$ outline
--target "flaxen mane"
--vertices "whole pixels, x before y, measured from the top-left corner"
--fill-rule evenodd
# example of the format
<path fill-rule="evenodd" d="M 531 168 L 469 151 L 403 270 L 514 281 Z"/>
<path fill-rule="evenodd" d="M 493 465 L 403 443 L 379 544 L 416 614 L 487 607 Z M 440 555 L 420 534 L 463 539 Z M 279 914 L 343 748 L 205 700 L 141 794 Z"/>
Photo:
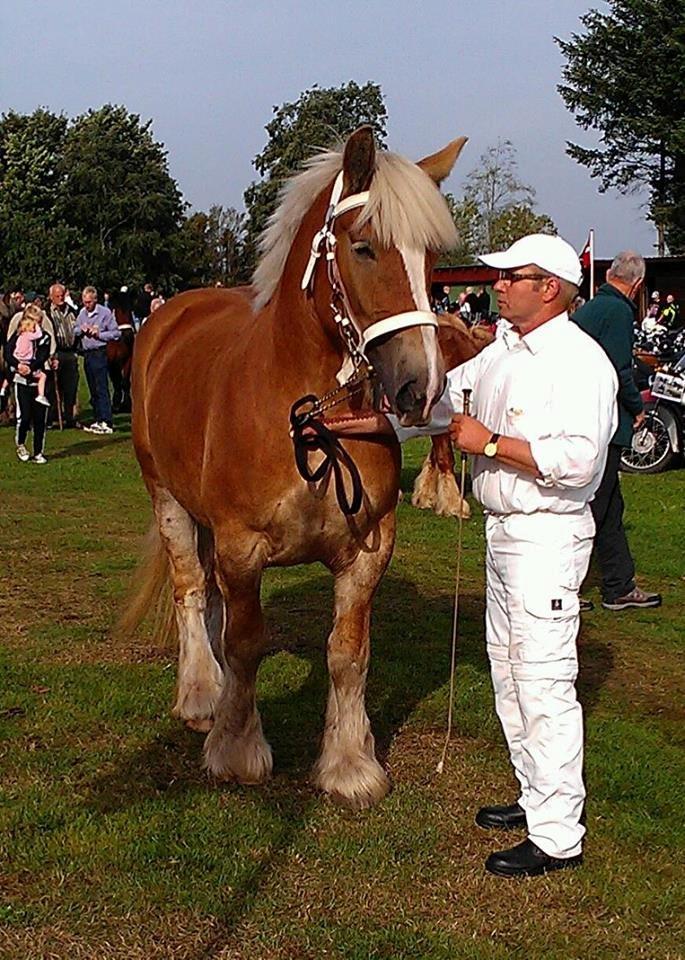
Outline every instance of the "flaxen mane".
<path fill-rule="evenodd" d="M 359 225 L 369 221 L 381 244 L 407 249 L 448 250 L 456 245 L 457 233 L 447 205 L 430 177 L 417 165 L 398 155 L 387 151 L 377 151 L 375 172 L 369 191 L 369 201 L 359 214 Z M 304 216 L 319 195 L 334 179 L 342 168 L 342 151 L 328 151 L 315 156 L 308 161 L 303 171 L 287 181 L 281 192 L 279 204 L 260 240 L 260 260 L 253 277 L 256 294 L 253 310 L 258 311 L 270 300 L 280 279 L 292 242 Z"/>

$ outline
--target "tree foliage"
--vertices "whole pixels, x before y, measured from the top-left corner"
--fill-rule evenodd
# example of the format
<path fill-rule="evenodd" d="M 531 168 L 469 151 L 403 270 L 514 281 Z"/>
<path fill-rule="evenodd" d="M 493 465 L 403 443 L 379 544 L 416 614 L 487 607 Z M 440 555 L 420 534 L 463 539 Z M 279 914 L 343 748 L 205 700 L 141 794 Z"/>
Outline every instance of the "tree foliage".
<path fill-rule="evenodd" d="M 535 212 L 535 189 L 520 181 L 515 148 L 509 140 L 500 140 L 481 155 L 478 165 L 468 175 L 463 196 L 460 200 L 447 193 L 446 198 L 460 236 L 460 245 L 440 259 L 444 263 L 472 263 L 478 253 L 507 247 L 517 239 L 531 233 L 556 233 L 556 228 L 550 216 Z"/>
<path fill-rule="evenodd" d="M 316 85 L 302 93 L 297 100 L 273 108 L 274 116 L 265 128 L 268 136 L 267 144 L 254 161 L 254 166 L 261 179 L 253 182 L 245 191 L 244 200 L 247 211 L 245 269 L 249 269 L 254 263 L 257 241 L 276 205 L 279 190 L 285 180 L 300 169 L 303 162 L 313 154 L 331 147 L 342 141 L 355 129 L 363 124 L 372 125 L 378 143 L 383 145 L 385 141 L 387 112 L 380 86 L 370 81 L 363 85 L 351 81 L 339 87 L 321 88 Z"/>
<path fill-rule="evenodd" d="M 569 142 L 568 153 L 600 181 L 601 191 L 613 187 L 625 192 L 644 187 L 649 191 L 649 218 L 665 233 L 671 253 L 685 252 L 685 2 L 681 0 L 608 0 L 609 12 L 591 10 L 580 18 L 586 31 L 557 42 L 566 60 L 559 92 L 581 128 L 600 131 L 602 144 L 594 149 Z"/>
<path fill-rule="evenodd" d="M 213 204 L 208 213 L 198 212 L 188 217 L 183 225 L 181 233 L 181 250 L 178 260 L 179 268 L 189 286 L 208 286 L 220 283 L 224 286 L 232 286 L 246 281 L 243 260 L 245 215 L 234 209 Z"/>
<path fill-rule="evenodd" d="M 173 262 L 185 205 L 175 182 L 169 175 L 164 147 L 153 139 L 150 122 L 145 123 L 122 107 L 106 106 L 70 121 L 41 109 L 30 115 L 5 114 L 0 121 L 0 269 L 6 285 L 29 284 L 41 290 L 58 277 L 80 286 L 88 282 L 110 287 L 122 282 L 138 284 L 151 279 L 169 288 L 180 281 Z"/>

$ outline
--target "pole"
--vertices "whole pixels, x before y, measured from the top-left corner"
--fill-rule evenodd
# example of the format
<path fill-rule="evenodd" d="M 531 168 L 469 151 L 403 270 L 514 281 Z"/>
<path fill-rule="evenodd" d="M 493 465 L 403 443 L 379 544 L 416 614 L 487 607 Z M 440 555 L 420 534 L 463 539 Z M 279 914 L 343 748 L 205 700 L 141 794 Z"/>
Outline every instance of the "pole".
<path fill-rule="evenodd" d="M 63 431 L 62 402 L 62 398 L 58 380 L 58 369 L 53 369 L 52 373 L 53 373 L 55 393 L 55 400 L 57 411 L 59 431 Z"/>
<path fill-rule="evenodd" d="M 589 299 L 593 298 L 595 294 L 595 263 L 594 240 L 594 229 L 590 229 L 590 238 L 589 236 L 590 244 L 590 288 Z"/>
<path fill-rule="evenodd" d="M 462 548 L 463 514 L 460 510 L 458 522 L 457 554 L 452 629 L 450 679 L 449 689 L 447 729 L 441 757 L 436 767 L 437 774 L 443 772 L 451 737 L 453 721 L 455 679 L 460 583 L 460 573 Z M 461 494 L 464 495 L 466 465 L 469 455 L 462 449 L 460 458 L 461 462 L 460 479 Z M 463 412 L 465 416 L 470 416 L 471 389 L 465 388 L 463 392 Z"/>

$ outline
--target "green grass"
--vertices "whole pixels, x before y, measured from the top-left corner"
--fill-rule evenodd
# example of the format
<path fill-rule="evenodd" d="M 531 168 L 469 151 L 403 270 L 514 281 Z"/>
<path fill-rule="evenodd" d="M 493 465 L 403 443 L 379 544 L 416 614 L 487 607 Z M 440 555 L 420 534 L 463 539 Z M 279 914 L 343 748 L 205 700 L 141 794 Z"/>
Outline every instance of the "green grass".
<path fill-rule="evenodd" d="M 629 536 L 643 585 L 664 592 L 663 609 L 613 615 L 598 608 L 582 624 L 580 685 L 587 725 L 588 837 L 584 869 L 531 881 L 509 883 L 485 875 L 482 861 L 503 839 L 477 830 L 472 819 L 479 804 L 515 795 L 495 713 L 483 645 L 483 536 L 479 516 L 464 525 L 465 534 L 454 741 L 446 772 L 433 774 L 443 741 L 457 524 L 401 505 L 396 555 L 375 602 L 368 707 L 381 754 L 388 763 L 396 789 L 380 806 L 360 816 L 341 811 L 313 791 L 307 779 L 320 737 L 327 681 L 322 650 L 331 619 L 331 581 L 319 567 L 269 571 L 264 588 L 265 607 L 280 649 L 264 661 L 258 694 L 265 730 L 276 755 L 275 777 L 265 789 L 214 786 L 201 771 L 202 738 L 185 730 L 168 716 L 176 673 L 172 651 L 152 648 L 147 632 L 116 647 L 109 632 L 135 564 L 138 539 L 148 525 L 149 510 L 123 418 L 114 438 L 50 431 L 47 467 L 16 462 L 10 429 L 0 429 L 0 539 L 4 574 L 0 583 L 0 958 L 318 958 L 442 960 L 570 960 L 574 958 L 674 958 L 683 956 L 683 679 L 685 470 L 624 479 Z M 409 491 L 426 445 L 416 442 L 405 449 L 404 488 Z"/>

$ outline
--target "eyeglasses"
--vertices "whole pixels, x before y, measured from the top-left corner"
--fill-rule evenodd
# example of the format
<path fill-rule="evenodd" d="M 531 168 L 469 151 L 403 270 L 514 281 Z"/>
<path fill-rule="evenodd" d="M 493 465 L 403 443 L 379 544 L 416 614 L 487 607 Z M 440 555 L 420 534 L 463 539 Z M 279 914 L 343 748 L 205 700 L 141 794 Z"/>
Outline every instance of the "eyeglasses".
<path fill-rule="evenodd" d="M 532 280 L 534 281 L 551 279 L 549 275 L 535 274 L 520 274 L 510 270 L 499 270 L 499 281 L 503 281 L 511 284 L 519 281 L 528 280 Z"/>

